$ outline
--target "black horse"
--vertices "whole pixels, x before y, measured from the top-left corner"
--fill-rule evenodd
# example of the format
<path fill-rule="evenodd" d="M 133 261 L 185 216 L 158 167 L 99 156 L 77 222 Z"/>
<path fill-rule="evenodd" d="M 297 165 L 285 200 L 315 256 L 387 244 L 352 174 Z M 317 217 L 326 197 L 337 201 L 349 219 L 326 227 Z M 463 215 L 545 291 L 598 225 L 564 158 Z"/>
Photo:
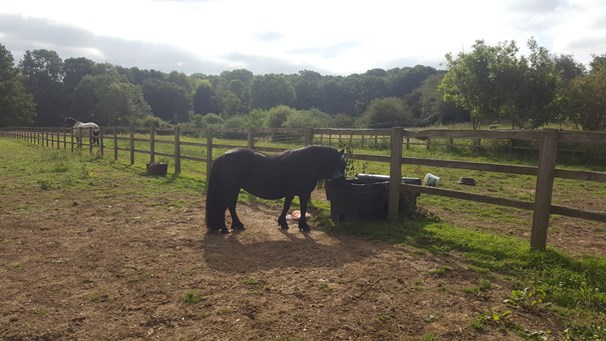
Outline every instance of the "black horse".
<path fill-rule="evenodd" d="M 339 151 L 331 147 L 313 145 L 299 149 L 286 151 L 274 156 L 270 157 L 246 148 L 237 148 L 228 151 L 213 162 L 208 182 L 206 209 L 206 224 L 209 231 L 221 231 L 221 233 L 229 233 L 225 223 L 225 212 L 228 208 L 232 219 L 232 231 L 244 230 L 244 226 L 237 216 L 236 207 L 238 196 L 241 189 L 261 198 L 268 199 L 276 199 L 285 198 L 283 209 L 277 221 L 281 229 L 288 229 L 286 216 L 295 195 L 299 197 L 301 214 L 299 221 L 299 229 L 304 232 L 311 231 L 305 217 L 311 193 L 320 179 L 335 179 L 344 176 L 345 164 L 343 150 Z"/>

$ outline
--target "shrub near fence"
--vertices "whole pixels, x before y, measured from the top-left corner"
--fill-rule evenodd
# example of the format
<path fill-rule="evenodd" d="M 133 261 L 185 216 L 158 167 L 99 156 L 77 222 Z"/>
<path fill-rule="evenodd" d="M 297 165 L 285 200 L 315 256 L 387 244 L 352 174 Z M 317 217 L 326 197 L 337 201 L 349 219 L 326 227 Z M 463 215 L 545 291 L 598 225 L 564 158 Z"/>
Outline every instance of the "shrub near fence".
<path fill-rule="evenodd" d="M 266 128 L 183 130 L 179 128 L 169 129 L 142 129 L 116 127 L 102 129 L 100 152 L 102 156 L 112 140 L 113 158 L 117 161 L 119 153 L 128 152 L 131 164 L 135 164 L 135 153 L 148 154 L 150 162 L 154 162 L 157 156 L 173 158 L 175 173 L 181 172 L 181 160 L 188 160 L 206 163 L 207 174 L 212 164 L 213 154 L 217 155 L 227 149 L 237 147 L 246 147 L 265 152 L 276 152 L 319 142 L 323 144 L 342 145 L 352 144 L 355 136 L 361 145 L 375 142 L 378 149 L 379 142 L 390 145 L 390 156 L 361 154 L 351 155 L 352 159 L 358 160 L 390 163 L 389 202 L 388 217 L 391 222 L 399 221 L 399 198 L 402 191 L 430 194 L 533 211 L 533 216 L 530 245 L 534 249 L 544 249 L 546 245 L 547 229 L 551 213 L 606 223 L 606 212 L 591 211 L 551 204 L 554 178 L 588 181 L 606 182 L 606 173 L 599 172 L 558 169 L 555 162 L 558 149 L 558 142 L 602 146 L 606 144 L 606 132 L 572 132 L 552 130 L 532 131 L 512 131 L 434 130 L 412 131 L 396 128 L 388 130 L 316 129 L 270 129 Z M 534 202 L 438 188 L 401 184 L 402 165 L 416 165 L 535 176 Z M 410 148 L 411 141 L 425 141 L 437 138 L 450 140 L 461 139 L 536 141 L 540 147 L 537 167 L 408 157 L 402 157 L 403 150 Z M 18 127 L 1 129 L 0 134 L 5 137 L 22 140 L 60 149 L 86 148 L 92 153 L 94 145 L 80 141 L 80 145 L 76 145 L 70 128 L 26 128 Z M 245 136 L 247 141 L 220 139 L 221 136 Z M 279 140 L 279 147 L 273 146 L 273 137 Z"/>

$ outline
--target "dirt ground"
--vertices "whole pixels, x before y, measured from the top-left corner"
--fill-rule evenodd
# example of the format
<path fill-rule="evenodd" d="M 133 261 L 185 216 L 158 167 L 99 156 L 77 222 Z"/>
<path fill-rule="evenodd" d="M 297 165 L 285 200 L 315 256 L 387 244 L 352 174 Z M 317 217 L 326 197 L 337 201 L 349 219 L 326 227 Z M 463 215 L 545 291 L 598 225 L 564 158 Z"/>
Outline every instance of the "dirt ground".
<path fill-rule="evenodd" d="M 285 232 L 276 228 L 277 209 L 239 205 L 240 216 L 247 227 L 246 231 L 227 235 L 207 234 L 203 226 L 203 195 L 167 193 L 155 201 L 131 188 L 127 194 L 118 194 L 110 185 L 96 186 L 94 192 L 41 191 L 40 196 L 32 197 L 23 189 L 0 194 L 0 340 L 15 340 L 323 340 L 519 340 L 519 336 L 497 324 L 478 332 L 470 326 L 480 315 L 507 310 L 503 300 L 511 294 L 511 284 L 497 275 L 471 271 L 463 258 L 440 256 L 407 247 L 314 230 L 308 234 L 300 233 L 296 226 Z M 529 331 L 553 331 L 552 339 L 559 339 L 562 324 L 548 313 L 529 315 L 520 311 L 510 316 L 509 321 Z M 488 279 L 492 285 L 486 292 L 470 293 L 464 289 L 477 287 L 482 279 Z"/>

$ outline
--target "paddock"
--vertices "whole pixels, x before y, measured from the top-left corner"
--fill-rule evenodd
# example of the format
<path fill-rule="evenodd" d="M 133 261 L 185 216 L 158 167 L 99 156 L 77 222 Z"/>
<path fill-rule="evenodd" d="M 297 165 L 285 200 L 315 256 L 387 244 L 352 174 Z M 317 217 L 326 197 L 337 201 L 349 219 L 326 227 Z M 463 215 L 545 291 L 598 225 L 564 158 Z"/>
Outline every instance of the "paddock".
<path fill-rule="evenodd" d="M 516 287 L 504 273 L 484 271 L 458 251 L 445 253 L 436 251 L 428 234 L 414 243 L 403 242 L 427 230 L 440 228 L 440 222 L 402 229 L 404 239 L 395 242 L 387 239 L 373 240 L 320 227 L 319 222 L 312 222 L 312 232 L 305 235 L 294 229 L 285 232 L 278 229 L 274 218 L 280 207 L 246 200 L 239 206 L 248 230 L 227 235 L 207 234 L 203 226 L 204 202 L 200 183 L 186 179 L 149 177 L 141 170 L 79 154 L 3 139 L 0 144 L 1 200 L 0 256 L 5 261 L 0 269 L 0 336 L 6 339 L 249 339 L 282 340 L 356 339 L 363 340 L 392 339 L 488 340 L 521 339 L 506 323 L 491 322 L 480 331 L 474 323 L 485 316 L 513 311 L 506 319 L 508 325 L 520 326 L 529 333 L 541 330 L 563 338 L 564 323 L 548 310 L 513 310 L 503 302 Z M 559 217 L 553 221 L 550 244 L 579 255 L 593 249 L 602 253 L 606 246 L 605 238 L 596 238 L 596 231 L 569 226 L 574 218 Z M 443 220 L 473 228 L 473 221 L 446 209 L 438 213 Z M 529 232 L 504 223 L 499 234 L 518 236 L 523 244 Z M 321 189 L 312 194 L 315 201 L 324 195 Z"/>

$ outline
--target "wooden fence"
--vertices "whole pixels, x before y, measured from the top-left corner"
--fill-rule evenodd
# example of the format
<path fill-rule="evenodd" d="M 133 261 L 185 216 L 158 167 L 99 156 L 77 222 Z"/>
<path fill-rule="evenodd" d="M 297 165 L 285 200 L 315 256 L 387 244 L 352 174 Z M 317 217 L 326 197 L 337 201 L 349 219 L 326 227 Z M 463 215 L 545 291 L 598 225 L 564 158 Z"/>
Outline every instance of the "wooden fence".
<path fill-rule="evenodd" d="M 152 128 L 148 130 L 149 138 L 136 138 L 134 134 L 142 129 L 113 127 L 101 129 L 99 152 L 103 155 L 106 150 L 104 140 L 113 139 L 113 158 L 117 159 L 120 150 L 129 153 L 131 165 L 135 163 L 135 153 L 149 154 L 149 161 L 154 163 L 156 156 L 173 157 L 175 173 L 181 173 L 181 159 L 205 162 L 208 175 L 212 162 L 213 148 L 246 147 L 265 152 L 278 152 L 285 149 L 255 145 L 260 137 L 283 135 L 298 136 L 295 143 L 307 145 L 315 143 L 330 144 L 332 139 L 343 141 L 342 136 L 361 137 L 361 142 L 388 141 L 391 156 L 356 154 L 351 157 L 358 160 L 390 163 L 388 218 L 392 223 L 399 220 L 399 194 L 404 191 L 442 196 L 533 211 L 533 216 L 530 245 L 534 249 L 542 249 L 546 247 L 547 231 L 550 215 L 555 214 L 606 223 L 606 212 L 598 212 L 551 204 L 554 178 L 606 182 L 606 173 L 600 172 L 568 170 L 555 168 L 559 142 L 606 146 L 606 132 L 576 132 L 552 130 L 526 131 L 491 130 L 487 131 L 465 130 L 432 130 L 412 131 L 399 128 L 366 130 L 350 129 L 271 129 L 267 128 L 182 130 L 178 128 L 170 129 Z M 534 191 L 534 202 L 432 187 L 420 186 L 400 183 L 402 164 L 507 173 L 511 174 L 536 176 L 536 185 Z M 410 140 L 425 141 L 433 139 L 445 139 L 452 142 L 454 139 L 536 141 L 540 147 L 537 167 L 460 161 L 405 157 L 401 153 L 410 146 Z M 94 146 L 89 142 L 84 144 L 81 138 L 76 144 L 71 128 L 46 128 L 14 127 L 0 129 L 0 136 L 26 141 L 60 149 L 74 149 L 86 147 L 92 153 Z M 221 134 L 232 134 L 246 136 L 246 144 L 217 144 L 214 138 Z M 202 157 L 182 154 L 182 146 L 205 148 L 206 156 Z M 203 135 L 207 138 L 205 143 L 180 140 L 183 133 Z M 174 153 L 160 152 L 155 146 L 160 143 L 174 145 Z M 135 149 L 135 142 L 149 143 L 149 150 Z M 128 148 L 120 147 L 119 141 L 128 141 Z M 157 138 L 160 136 L 173 135 L 173 140 Z"/>

